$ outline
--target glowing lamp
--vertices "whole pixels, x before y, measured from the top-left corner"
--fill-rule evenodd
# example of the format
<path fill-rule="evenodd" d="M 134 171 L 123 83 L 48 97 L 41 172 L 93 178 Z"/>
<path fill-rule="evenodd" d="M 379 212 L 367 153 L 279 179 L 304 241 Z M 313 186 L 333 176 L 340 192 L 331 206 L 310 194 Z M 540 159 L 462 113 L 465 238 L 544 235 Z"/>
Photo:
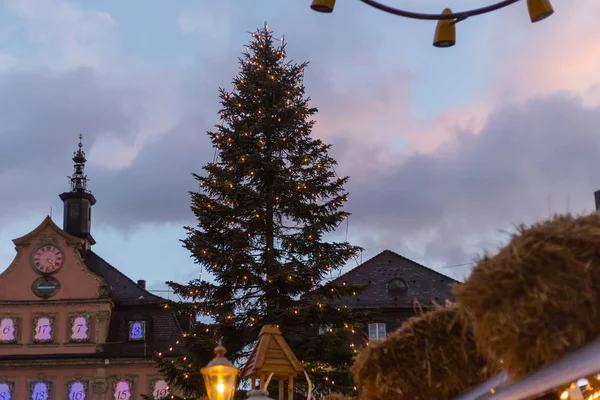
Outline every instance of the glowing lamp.
<path fill-rule="evenodd" d="M 233 366 L 229 360 L 224 357 L 226 350 L 220 343 L 214 350 L 216 357 L 211 361 L 200 371 L 203 376 L 209 400 L 232 400 L 236 386 L 239 369 Z"/>
<path fill-rule="evenodd" d="M 528 10 L 530 16 L 531 22 L 535 23 L 545 19 L 555 13 L 549 0 L 527 0 L 527 4 Z"/>
<path fill-rule="evenodd" d="M 333 12 L 336 0 L 313 0 L 311 5 L 311 9 L 315 11 L 325 13 L 329 13 Z"/>
<path fill-rule="evenodd" d="M 439 20 L 436 27 L 433 44 L 436 47 L 445 48 L 454 46 L 456 40 L 455 21 L 450 19 L 443 20 Z M 441 14 L 452 14 L 452 11 L 447 7 Z"/>

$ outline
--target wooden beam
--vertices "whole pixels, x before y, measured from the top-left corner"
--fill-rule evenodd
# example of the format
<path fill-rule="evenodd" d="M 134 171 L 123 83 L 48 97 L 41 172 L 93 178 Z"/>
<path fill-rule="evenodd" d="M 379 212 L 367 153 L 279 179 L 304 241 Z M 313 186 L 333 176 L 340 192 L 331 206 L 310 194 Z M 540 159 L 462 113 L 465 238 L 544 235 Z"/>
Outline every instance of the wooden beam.
<path fill-rule="evenodd" d="M 288 382 L 288 400 L 293 400 L 294 395 L 294 379 L 293 377 L 289 377 Z"/>
<path fill-rule="evenodd" d="M 285 380 L 280 380 L 278 381 L 279 395 L 279 400 L 284 400 Z"/>

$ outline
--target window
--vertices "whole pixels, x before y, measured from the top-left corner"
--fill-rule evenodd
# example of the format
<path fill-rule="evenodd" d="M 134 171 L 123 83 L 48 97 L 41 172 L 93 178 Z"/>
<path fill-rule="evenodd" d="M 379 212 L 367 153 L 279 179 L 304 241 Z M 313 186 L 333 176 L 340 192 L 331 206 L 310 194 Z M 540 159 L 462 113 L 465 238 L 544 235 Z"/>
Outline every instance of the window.
<path fill-rule="evenodd" d="M 70 204 L 70 217 L 75 218 L 79 216 L 79 204 Z"/>
<path fill-rule="evenodd" d="M 53 342 L 54 338 L 54 317 L 50 316 L 38 316 L 34 317 L 33 324 L 33 343 L 49 343 Z"/>
<path fill-rule="evenodd" d="M 386 336 L 386 324 L 382 323 L 373 323 L 368 325 L 369 336 L 369 340 L 373 340 L 384 339 Z"/>
<path fill-rule="evenodd" d="M 390 280 L 387 285 L 388 295 L 391 296 L 398 296 L 406 293 L 408 289 L 408 287 L 406 283 L 403 279 L 399 278 L 395 278 L 391 280 Z"/>
<path fill-rule="evenodd" d="M 0 317 L 0 344 L 4 343 L 7 344 L 12 343 L 16 343 L 18 335 L 18 319 L 14 317 Z M 0 400 L 3 400 L 0 396 Z"/>
<path fill-rule="evenodd" d="M 132 396 L 132 388 L 133 384 L 131 380 L 122 379 L 114 381 L 113 386 L 113 400 L 130 400 Z"/>
<path fill-rule="evenodd" d="M 88 393 L 88 381 L 81 381 L 76 380 L 68 382 L 67 387 L 67 394 L 69 400 L 86 400 Z"/>
<path fill-rule="evenodd" d="M 168 385 L 165 380 L 161 379 L 156 379 L 152 381 L 152 388 L 153 398 L 157 400 L 163 399 L 169 396 L 169 389 Z"/>
<path fill-rule="evenodd" d="M 39 381 L 34 381 L 30 383 L 30 393 L 29 400 L 50 400 L 52 393 L 52 386 L 51 382 L 38 380 Z"/>
<path fill-rule="evenodd" d="M 130 321 L 129 324 L 129 340 L 134 341 L 141 341 L 145 340 L 146 328 L 146 322 L 144 321 Z"/>
<path fill-rule="evenodd" d="M 89 315 L 77 315 L 71 317 L 69 325 L 70 338 L 69 338 L 71 342 L 88 342 L 90 339 L 90 335 L 91 331 L 90 326 L 90 321 L 91 319 Z M 80 400 L 79 398 L 74 400 Z"/>
<path fill-rule="evenodd" d="M 12 382 L 4 381 L 0 381 L 0 400 L 12 400 L 14 395 L 14 383 Z"/>
<path fill-rule="evenodd" d="M 34 294 L 39 297 L 44 299 L 52 297 L 60 288 L 60 284 L 55 278 L 51 277 L 42 277 L 33 282 L 31 288 Z"/>
<path fill-rule="evenodd" d="M 321 335 L 325 334 L 331 331 L 332 330 L 332 326 L 330 325 L 321 325 L 318 330 L 318 334 Z"/>

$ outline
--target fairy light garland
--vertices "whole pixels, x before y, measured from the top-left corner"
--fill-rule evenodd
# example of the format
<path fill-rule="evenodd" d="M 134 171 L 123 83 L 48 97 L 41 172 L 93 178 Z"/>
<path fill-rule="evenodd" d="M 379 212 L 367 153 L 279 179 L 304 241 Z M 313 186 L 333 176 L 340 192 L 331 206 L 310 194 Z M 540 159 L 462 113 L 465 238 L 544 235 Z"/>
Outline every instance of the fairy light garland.
<path fill-rule="evenodd" d="M 318 151 L 314 151 L 294 161 L 294 172 L 299 177 L 294 189 L 323 210 L 334 210 L 347 200 L 346 195 L 323 200 L 318 193 L 313 193 L 315 183 L 310 180 L 315 171 L 331 168 L 336 164 L 329 156 Z M 227 167 L 216 163 L 216 156 L 207 177 L 199 177 L 201 193 L 194 194 L 194 209 L 201 213 L 230 209 L 236 205 L 225 194 L 213 197 L 209 191 L 234 189 L 239 183 L 225 180 L 221 175 L 221 171 L 234 170 L 232 166 Z M 233 136 L 228 128 L 219 127 L 211 140 L 220 153 L 223 147 L 236 146 L 236 142 L 254 143 L 255 149 L 263 149 L 266 145 L 264 140 L 245 131 L 239 136 Z M 218 309 L 229 308 L 231 304 L 221 304 L 217 306 L 201 307 L 190 304 L 190 309 L 198 311 L 190 316 L 207 317 L 223 316 L 225 320 L 234 323 L 245 321 L 252 325 L 258 324 L 260 320 L 252 316 L 238 316 L 231 313 L 224 314 Z M 242 87 L 245 94 L 252 89 L 257 96 L 266 92 L 264 87 L 249 88 L 244 78 L 235 79 L 231 92 L 222 92 L 221 98 L 234 108 L 244 110 L 244 102 L 239 100 L 237 91 Z M 301 246 L 313 246 L 320 243 L 320 232 L 305 232 L 276 249 L 287 254 L 297 254 Z M 305 118 L 305 112 L 298 112 L 298 107 L 307 107 L 307 100 L 303 98 L 303 90 L 288 90 L 282 106 Z M 277 73 L 261 63 L 258 55 L 248 55 L 248 59 L 241 62 L 240 70 L 245 71 L 251 68 L 264 74 L 268 81 L 275 81 Z M 323 255 L 319 253 L 311 262 L 318 269 L 322 267 L 331 275 L 332 271 L 343 267 L 344 262 L 332 253 Z M 291 273 L 286 272 L 267 281 L 283 279 L 289 282 L 309 282 L 314 289 L 321 287 L 315 276 L 300 277 L 295 270 Z M 247 155 L 240 155 L 235 170 L 242 171 L 247 176 L 242 179 L 253 179 L 257 173 L 248 162 Z M 327 364 L 302 363 L 303 365 L 317 367 L 310 370 L 319 373 L 328 384 L 335 385 L 335 379 L 326 372 L 332 368 Z M 286 62 L 281 66 L 283 70 L 296 75 L 291 75 L 290 82 L 301 83 L 303 79 L 304 68 L 292 70 Z M 179 375 L 187 380 L 191 374 L 184 368 L 191 368 L 192 364 L 188 364 L 186 357 L 170 360 L 170 363 L 184 369 Z M 330 311 L 348 312 L 349 306 L 331 307 L 318 300 L 315 304 L 320 313 L 324 314 Z M 203 297 L 202 288 L 191 288 L 183 292 L 187 298 L 192 300 Z M 349 322 L 343 322 L 329 332 L 340 331 L 356 334 L 356 329 Z M 332 297 L 339 293 L 350 296 L 356 296 L 357 292 L 348 293 L 345 289 L 332 287 L 327 290 Z M 205 248 L 200 251 L 201 256 L 211 264 L 213 248 Z M 222 111 L 221 120 L 237 123 L 232 111 Z M 293 306 L 286 311 L 297 317 L 308 311 Z M 230 221 L 219 222 L 221 227 L 236 226 L 240 222 L 235 218 Z M 181 340 L 189 340 L 197 336 L 196 332 L 191 331 L 181 334 Z M 228 262 L 224 260 L 212 268 L 220 269 L 235 261 L 231 256 Z M 158 357 L 171 357 L 174 346 L 169 346 L 168 351 L 157 353 Z M 259 33 L 253 33 L 252 37 L 258 39 L 258 46 L 264 49 L 263 36 Z M 239 278 L 240 289 L 250 280 L 248 274 Z M 275 55 L 282 59 L 286 57 L 285 50 L 274 50 Z M 252 214 L 255 219 L 260 220 L 265 217 L 260 210 Z M 252 243 L 255 239 L 253 232 L 247 232 L 248 243 Z M 326 150 L 330 147 L 318 139 L 321 150 Z M 290 138 L 280 137 L 281 142 L 292 145 Z M 340 211 L 342 218 L 337 227 L 347 219 L 347 215 Z M 186 228 L 188 235 L 193 236 L 196 229 Z M 265 111 L 259 108 L 254 111 L 264 116 Z M 201 270 L 199 285 L 205 283 Z M 355 343 L 348 345 L 356 354 Z M 347 244 L 343 251 L 352 251 Z M 211 329 L 207 327 L 204 333 L 210 333 Z M 305 134 L 304 129 L 299 129 L 300 134 Z M 165 303 L 164 308 L 170 308 L 169 303 Z M 281 124 L 281 118 L 276 118 L 277 122 Z M 174 345 L 179 345 L 181 341 L 177 340 Z M 275 197 L 275 203 L 279 202 L 279 198 Z M 357 259 L 353 253 L 350 258 Z M 326 260 L 331 255 L 334 259 Z M 233 287 L 232 294 L 237 290 Z"/>

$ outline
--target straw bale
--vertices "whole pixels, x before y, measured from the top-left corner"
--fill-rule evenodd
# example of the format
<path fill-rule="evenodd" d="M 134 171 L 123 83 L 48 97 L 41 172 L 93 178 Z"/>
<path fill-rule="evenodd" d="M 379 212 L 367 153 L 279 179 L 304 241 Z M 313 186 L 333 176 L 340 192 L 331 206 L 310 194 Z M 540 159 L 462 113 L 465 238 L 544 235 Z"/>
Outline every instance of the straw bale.
<path fill-rule="evenodd" d="M 351 396 L 340 393 L 331 393 L 329 394 L 324 396 L 319 399 L 321 400 L 353 400 L 353 398 Z"/>
<path fill-rule="evenodd" d="M 521 225 L 509 243 L 494 257 L 486 256 L 480 259 L 466 282 L 453 288 L 461 314 L 471 321 L 476 342 L 489 359 L 502 360 L 504 370 L 515 379 L 523 378 L 552 362 L 556 361 L 600 335 L 600 215 L 596 213 L 583 217 L 564 215 L 528 227 Z"/>
<path fill-rule="evenodd" d="M 360 352 L 353 368 L 354 378 L 361 391 L 361 400 L 447 400 L 492 377 L 497 369 L 489 368 L 485 360 L 478 355 L 475 342 L 470 331 L 463 326 L 457 316 L 456 305 L 451 305 L 445 308 L 440 307 L 422 314 L 407 321 L 396 331 L 383 340 L 372 342 Z"/>

